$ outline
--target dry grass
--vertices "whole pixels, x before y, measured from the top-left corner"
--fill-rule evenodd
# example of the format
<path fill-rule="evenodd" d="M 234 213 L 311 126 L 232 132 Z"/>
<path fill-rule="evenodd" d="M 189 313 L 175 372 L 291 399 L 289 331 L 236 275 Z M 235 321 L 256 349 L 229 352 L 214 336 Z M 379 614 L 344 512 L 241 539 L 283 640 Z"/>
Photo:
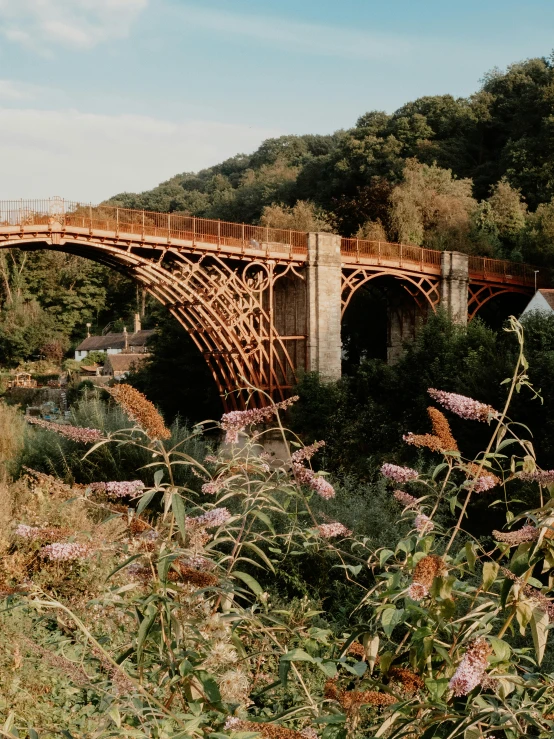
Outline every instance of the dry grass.
<path fill-rule="evenodd" d="M 17 461 L 23 448 L 25 437 L 25 422 L 17 407 L 9 406 L 0 401 L 0 481 L 5 482 L 11 473 L 14 465 Z"/>

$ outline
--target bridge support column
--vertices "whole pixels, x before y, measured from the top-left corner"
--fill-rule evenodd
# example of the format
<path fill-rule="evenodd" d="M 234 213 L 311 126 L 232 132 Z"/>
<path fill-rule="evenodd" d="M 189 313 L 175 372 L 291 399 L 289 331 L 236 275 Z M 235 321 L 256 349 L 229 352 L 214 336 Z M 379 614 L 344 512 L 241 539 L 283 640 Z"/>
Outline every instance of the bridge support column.
<path fill-rule="evenodd" d="M 307 271 L 308 305 L 308 370 L 319 372 L 324 381 L 334 381 L 341 377 L 341 298 L 342 280 L 341 257 L 341 236 L 328 233 L 309 233 L 308 238 L 308 264 Z"/>
<path fill-rule="evenodd" d="M 440 306 L 445 309 L 452 320 L 459 324 L 467 324 L 468 318 L 468 286 L 469 278 L 468 255 L 458 252 L 444 251 L 441 256 Z"/>

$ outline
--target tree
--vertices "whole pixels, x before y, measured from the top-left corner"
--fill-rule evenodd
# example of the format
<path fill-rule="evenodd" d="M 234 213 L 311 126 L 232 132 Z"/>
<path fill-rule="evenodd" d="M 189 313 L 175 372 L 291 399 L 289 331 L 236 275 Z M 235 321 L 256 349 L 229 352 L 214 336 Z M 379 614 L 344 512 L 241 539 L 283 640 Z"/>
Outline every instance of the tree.
<path fill-rule="evenodd" d="M 420 245 L 441 250 L 452 249 L 463 251 L 471 251 L 468 237 L 471 225 L 471 216 L 478 205 L 472 196 L 472 183 L 470 179 L 457 180 L 450 170 L 445 170 L 435 165 L 430 166 L 411 159 L 406 163 L 402 183 L 395 187 L 391 195 L 391 222 L 399 242 Z"/>
<path fill-rule="evenodd" d="M 327 215 L 310 202 L 299 200 L 294 206 L 290 207 L 282 205 L 269 205 L 264 207 L 260 220 L 260 225 L 273 228 L 282 229 L 288 229 L 309 232 L 326 232 L 333 231 Z"/>

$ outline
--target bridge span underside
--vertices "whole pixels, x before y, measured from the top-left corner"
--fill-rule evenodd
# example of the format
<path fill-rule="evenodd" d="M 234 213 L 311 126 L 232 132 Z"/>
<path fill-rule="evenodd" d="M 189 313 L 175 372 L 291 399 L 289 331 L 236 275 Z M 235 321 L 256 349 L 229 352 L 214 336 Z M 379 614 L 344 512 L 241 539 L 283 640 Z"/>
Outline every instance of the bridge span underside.
<path fill-rule="evenodd" d="M 174 315 L 191 337 L 210 366 L 226 410 L 286 398 L 301 372 L 315 370 L 328 380 L 341 376 L 341 319 L 357 290 L 385 278 L 401 286 L 404 297 L 391 308 L 389 334 L 394 345 L 391 358 L 422 316 L 442 305 L 456 321 L 465 322 L 495 296 L 507 293 L 532 294 L 535 275 L 532 268 L 450 252 L 441 253 L 412 246 L 346 239 L 334 234 L 313 234 L 199 219 L 189 216 L 149 213 L 104 206 L 93 207 L 54 199 L 46 201 L 16 201 L 0 204 L 0 248 L 59 250 L 97 261 L 136 280 Z"/>

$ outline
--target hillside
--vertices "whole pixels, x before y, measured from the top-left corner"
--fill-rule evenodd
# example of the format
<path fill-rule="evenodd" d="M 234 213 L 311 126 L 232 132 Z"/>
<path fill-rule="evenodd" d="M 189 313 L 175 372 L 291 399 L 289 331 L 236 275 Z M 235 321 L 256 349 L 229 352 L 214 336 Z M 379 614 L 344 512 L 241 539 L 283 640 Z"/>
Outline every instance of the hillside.
<path fill-rule="evenodd" d="M 543 261 L 549 257 L 548 243 L 554 222 L 554 162 L 550 151 L 554 128 L 554 59 L 536 58 L 512 66 L 505 72 L 494 70 L 486 75 L 480 89 L 468 99 L 446 95 L 420 98 L 403 106 L 391 115 L 375 110 L 361 116 L 353 128 L 328 135 L 285 136 L 265 141 L 253 155 L 241 154 L 201 172 L 180 174 L 142 194 L 122 193 L 109 200 L 112 204 L 161 211 L 179 211 L 210 218 L 303 228 L 328 227 L 348 236 L 355 235 L 406 241 L 440 249 L 453 247 L 470 252 Z"/>

